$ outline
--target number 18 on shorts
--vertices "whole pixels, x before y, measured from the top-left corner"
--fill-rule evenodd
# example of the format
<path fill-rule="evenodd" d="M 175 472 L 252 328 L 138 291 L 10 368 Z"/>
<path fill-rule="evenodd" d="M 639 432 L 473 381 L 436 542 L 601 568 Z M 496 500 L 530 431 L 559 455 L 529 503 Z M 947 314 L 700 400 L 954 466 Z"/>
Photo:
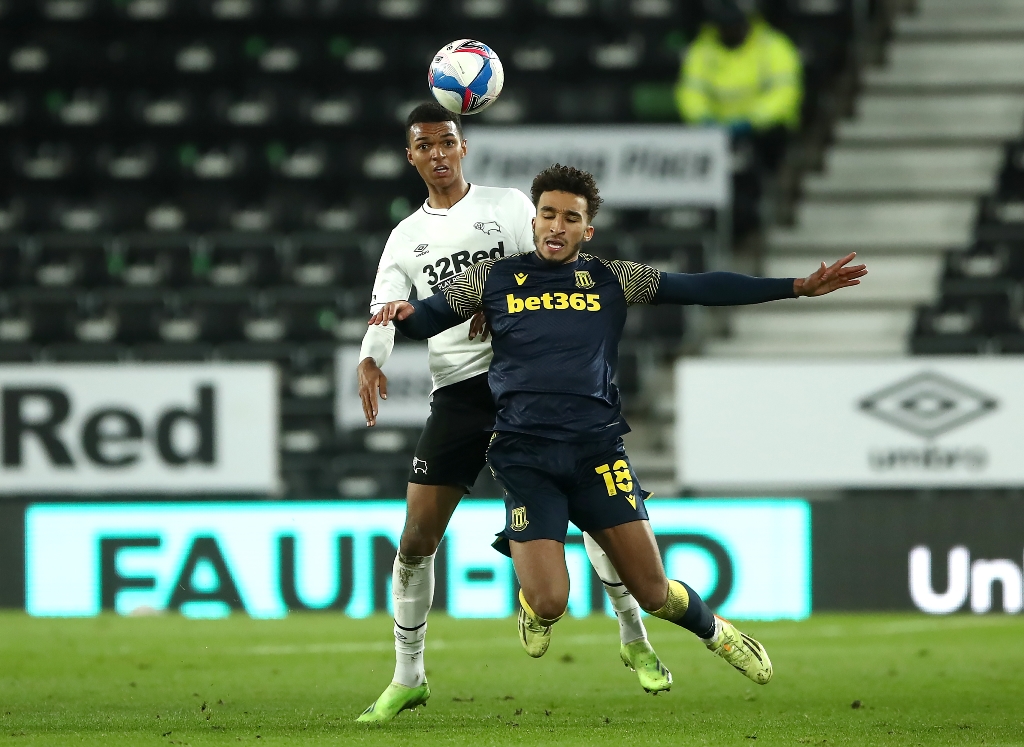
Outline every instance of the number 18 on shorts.
<path fill-rule="evenodd" d="M 641 488 L 630 465 L 621 439 L 590 442 L 563 442 L 520 433 L 498 432 L 493 437 L 488 452 L 488 458 L 493 474 L 505 493 L 506 525 L 493 546 L 508 555 L 508 540 L 523 542 L 538 539 L 550 539 L 564 543 L 569 521 L 583 531 L 590 532 L 648 518 L 644 502 L 647 495 Z"/>

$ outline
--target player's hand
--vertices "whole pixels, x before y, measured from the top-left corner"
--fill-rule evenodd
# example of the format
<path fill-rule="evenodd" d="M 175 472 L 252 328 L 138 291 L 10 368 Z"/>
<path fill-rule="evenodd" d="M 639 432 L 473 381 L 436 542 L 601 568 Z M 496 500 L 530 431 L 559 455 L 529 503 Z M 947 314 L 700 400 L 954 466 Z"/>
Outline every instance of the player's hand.
<path fill-rule="evenodd" d="M 478 335 L 482 334 L 481 341 L 486 342 L 490 334 L 490 329 L 486 317 L 482 311 L 478 311 L 472 318 L 469 332 L 468 339 L 473 340 Z"/>
<path fill-rule="evenodd" d="M 407 301 L 400 300 L 386 303 L 379 311 L 370 318 L 368 324 L 385 326 L 393 319 L 400 321 L 409 317 L 415 310 L 412 304 Z"/>
<path fill-rule="evenodd" d="M 822 262 L 820 268 L 806 278 L 794 280 L 794 292 L 796 296 L 821 296 L 839 289 L 854 286 L 860 284 L 860 279 L 869 272 L 864 264 L 846 267 L 856 256 L 856 252 L 852 252 L 828 267 Z"/>
<path fill-rule="evenodd" d="M 367 426 L 371 427 L 375 425 L 378 412 L 377 394 L 379 389 L 381 399 L 387 399 L 387 379 L 372 357 L 367 357 L 360 362 L 357 367 L 359 386 L 359 394 L 363 408 Z"/>

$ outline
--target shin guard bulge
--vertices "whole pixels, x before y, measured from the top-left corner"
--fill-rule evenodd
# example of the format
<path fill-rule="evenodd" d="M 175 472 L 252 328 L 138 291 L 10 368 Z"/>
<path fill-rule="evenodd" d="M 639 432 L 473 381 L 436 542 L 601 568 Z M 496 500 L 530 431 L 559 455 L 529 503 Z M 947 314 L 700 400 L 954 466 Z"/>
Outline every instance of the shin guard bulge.
<path fill-rule="evenodd" d="M 394 682 L 410 687 L 415 687 L 423 683 L 425 679 L 423 656 L 428 613 L 431 606 L 434 589 L 434 556 L 406 556 L 400 553 L 396 557 L 393 568 L 392 587 L 396 664 Z"/>

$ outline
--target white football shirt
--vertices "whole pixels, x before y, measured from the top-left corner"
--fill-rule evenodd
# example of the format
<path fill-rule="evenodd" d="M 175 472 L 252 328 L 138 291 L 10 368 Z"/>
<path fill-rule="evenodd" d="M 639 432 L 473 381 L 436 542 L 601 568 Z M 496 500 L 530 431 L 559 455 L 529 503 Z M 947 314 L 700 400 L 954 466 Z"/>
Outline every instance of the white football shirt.
<path fill-rule="evenodd" d="M 370 313 L 376 313 L 387 301 L 407 300 L 414 285 L 420 299 L 444 289 L 458 273 L 483 260 L 534 250 L 532 225 L 535 209 L 528 197 L 517 189 L 470 185 L 467 194 L 450 209 L 434 209 L 426 203 L 394 228 L 383 250 L 373 288 Z M 492 355 L 490 343 L 468 339 L 470 321 L 442 332 L 428 341 L 429 363 L 434 390 L 487 372 Z M 382 368 L 393 347 L 395 328 L 391 323 L 387 327 L 369 326 L 363 341 L 359 360 L 371 357 Z"/>

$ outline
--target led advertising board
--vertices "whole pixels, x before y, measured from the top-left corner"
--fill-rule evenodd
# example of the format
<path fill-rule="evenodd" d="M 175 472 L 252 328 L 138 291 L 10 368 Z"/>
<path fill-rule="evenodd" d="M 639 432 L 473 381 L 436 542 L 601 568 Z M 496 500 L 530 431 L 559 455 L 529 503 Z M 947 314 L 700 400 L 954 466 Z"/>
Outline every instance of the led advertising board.
<path fill-rule="evenodd" d="M 404 520 L 404 501 L 338 502 L 82 504 L 34 504 L 25 514 L 25 609 L 36 616 L 92 616 L 107 608 L 122 613 L 174 610 L 193 617 L 218 617 L 235 610 L 260 618 L 285 616 L 289 610 L 336 610 L 357 618 L 390 610 L 392 565 Z M 653 500 L 647 505 L 669 576 L 686 580 L 724 616 L 765 619 L 806 617 L 811 611 L 810 507 L 805 502 L 793 500 Z M 495 533 L 503 526 L 505 513 L 500 500 L 466 500 L 455 513 L 435 563 L 437 579 L 434 608 L 456 617 L 504 617 L 513 613 L 516 585 L 510 560 L 489 547 Z M 587 560 L 580 533 L 573 527 L 565 549 L 571 580 L 570 614 L 580 616 L 607 608 L 602 589 Z M 757 541 L 751 541 L 750 527 L 758 528 Z"/>
<path fill-rule="evenodd" d="M 1019 615 L 1024 609 L 1024 500 L 1017 496 L 979 494 L 974 496 L 950 495 L 923 499 L 863 496 L 854 500 L 815 503 L 813 511 L 814 610 L 915 610 L 936 615 L 999 612 Z"/>

